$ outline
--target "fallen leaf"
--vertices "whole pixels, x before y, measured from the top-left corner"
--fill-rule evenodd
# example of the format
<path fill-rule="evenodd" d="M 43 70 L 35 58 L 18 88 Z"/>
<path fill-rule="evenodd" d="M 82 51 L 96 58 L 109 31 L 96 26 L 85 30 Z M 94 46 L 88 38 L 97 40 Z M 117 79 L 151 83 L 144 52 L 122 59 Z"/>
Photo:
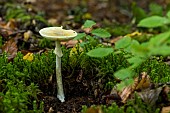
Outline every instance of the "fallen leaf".
<path fill-rule="evenodd" d="M 163 107 L 161 111 L 161 113 L 170 113 L 170 106 L 166 106 L 168 107 Z"/>
<path fill-rule="evenodd" d="M 66 46 L 67 48 L 74 47 L 78 42 L 78 40 L 70 40 L 66 42 L 61 42 L 61 44 Z M 79 40 L 81 44 L 82 41 L 83 40 Z"/>
<path fill-rule="evenodd" d="M 158 100 L 159 94 L 161 93 L 162 89 L 162 87 L 159 87 L 159 88 L 151 90 L 148 90 L 137 93 L 142 99 L 145 103 L 151 106 L 154 106 L 155 105 L 157 100 Z"/>
<path fill-rule="evenodd" d="M 150 87 L 151 81 L 149 75 L 148 76 L 146 72 L 142 72 L 140 76 L 134 79 L 134 83 L 131 85 L 126 87 L 120 92 L 119 93 L 119 94 L 121 98 L 123 103 L 127 102 L 126 101 L 133 92 L 137 90 L 142 90 L 146 89 Z"/>
<path fill-rule="evenodd" d="M 85 33 L 89 34 L 92 30 L 92 28 L 85 28 L 83 29 Z"/>
<path fill-rule="evenodd" d="M 28 31 L 24 33 L 24 40 L 26 43 L 31 36 L 32 36 L 32 33 L 29 29 Z"/>
<path fill-rule="evenodd" d="M 50 107 L 47 113 L 53 113 L 54 111 L 55 110 L 51 107 Z"/>
<path fill-rule="evenodd" d="M 2 30 L 3 33 L 4 31 L 7 35 L 8 36 L 12 34 L 13 34 L 13 32 L 17 30 L 17 24 L 15 20 L 14 19 L 10 19 L 7 23 L 3 23 L 1 24 L 0 22 L 0 27 Z"/>
<path fill-rule="evenodd" d="M 126 101 L 133 92 L 134 91 L 131 86 L 128 86 L 124 88 L 120 95 L 121 98 L 123 103 L 127 102 Z"/>
<path fill-rule="evenodd" d="M 149 88 L 151 83 L 151 78 L 150 80 L 149 74 L 148 76 L 146 72 L 142 72 L 140 76 L 141 76 L 141 79 L 138 77 L 134 80 L 138 80 L 139 81 L 137 85 L 136 84 L 135 90 L 140 90 L 144 89 Z M 140 80 L 139 80 L 139 79 L 140 79 Z"/>
<path fill-rule="evenodd" d="M 33 59 L 33 53 L 28 53 L 22 58 L 25 60 L 32 61 Z"/>
<path fill-rule="evenodd" d="M 170 91 L 170 87 L 166 86 L 164 86 L 163 91 L 164 93 L 168 94 Z"/>
<path fill-rule="evenodd" d="M 119 36 L 119 37 L 114 38 L 110 40 L 111 45 L 112 44 L 116 44 L 114 43 L 121 39 L 123 38 L 123 36 Z"/>
<path fill-rule="evenodd" d="M 2 51 L 7 53 L 8 57 L 8 61 L 9 60 L 13 59 L 16 55 L 18 50 L 15 40 L 13 38 L 11 39 L 5 43 L 2 47 Z"/>
<path fill-rule="evenodd" d="M 12 30 L 17 30 L 17 24 L 15 19 L 10 19 L 4 27 L 4 28 Z"/>

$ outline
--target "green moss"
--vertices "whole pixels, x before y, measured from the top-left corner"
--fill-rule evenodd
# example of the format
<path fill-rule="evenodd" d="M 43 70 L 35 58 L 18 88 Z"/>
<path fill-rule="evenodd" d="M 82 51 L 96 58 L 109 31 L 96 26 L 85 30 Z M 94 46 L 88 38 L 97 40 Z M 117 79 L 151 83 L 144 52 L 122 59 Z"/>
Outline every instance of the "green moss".
<path fill-rule="evenodd" d="M 83 74 L 83 79 L 88 80 L 98 81 L 99 79 L 102 80 L 102 85 L 98 85 L 103 92 L 107 91 L 117 84 L 114 74 L 119 69 L 128 67 L 130 65 L 127 61 L 126 53 L 122 52 L 115 54 L 111 54 L 105 57 L 101 58 L 95 58 L 89 57 L 86 53 L 92 49 L 98 46 L 104 46 L 102 45 L 96 45 L 97 43 L 92 46 L 90 42 L 82 47 L 79 45 L 74 48 L 70 48 L 62 47 L 63 54 L 62 61 L 62 74 L 65 82 L 67 79 L 70 84 L 72 81 L 76 82 L 75 78 L 79 77 L 81 70 Z M 13 97 L 8 97 L 5 93 L 9 91 L 8 85 L 5 85 L 11 82 L 15 84 L 18 81 L 22 81 L 23 87 L 17 86 L 20 89 L 27 89 L 20 93 L 21 94 L 28 91 L 32 93 L 26 94 L 32 96 L 36 101 L 36 89 L 40 89 L 44 90 L 43 87 L 44 84 L 48 85 L 49 79 L 50 77 L 55 75 L 55 55 L 52 50 L 47 52 L 33 55 L 34 56 L 33 61 L 24 60 L 22 54 L 18 53 L 16 57 L 14 58 L 12 62 L 8 62 L 6 54 L 3 54 L 0 58 L 0 80 L 7 80 L 1 89 L 2 90 L 6 89 L 5 92 L 2 92 L 3 97 L 9 98 L 15 98 Z M 153 81 L 158 82 L 168 82 L 169 80 L 170 70 L 168 65 L 164 63 L 162 59 L 157 59 L 157 57 L 152 57 L 141 65 L 136 71 L 136 72 L 140 73 L 144 71 L 149 74 Z M 130 113 L 136 112 L 139 106 L 136 107 L 135 100 L 130 104 L 128 104 L 123 107 L 119 108 L 114 104 L 109 107 L 103 106 L 102 109 L 109 113 L 113 110 L 119 111 L 119 113 L 126 111 Z M 40 87 L 32 88 L 28 89 L 27 87 L 30 87 L 30 84 L 36 84 Z M 28 104 L 24 102 L 22 109 L 27 109 Z M 29 100 L 30 96 L 23 97 L 27 103 Z M 4 105 L 3 98 L 0 104 Z M 31 105 L 33 105 L 33 101 L 31 99 Z M 91 85 L 92 89 L 96 86 Z M 93 94 L 92 90 L 89 94 Z M 144 108 L 139 107 L 143 110 Z M 72 50 L 75 49 L 75 51 Z M 32 85 L 35 86 L 37 85 Z M 15 107 L 17 106 L 12 106 Z"/>
<path fill-rule="evenodd" d="M 6 84 L 5 89 L 1 92 L 0 93 L 1 98 L 0 99 L 0 112 L 11 113 L 27 113 L 35 111 L 36 112 L 42 112 L 43 110 L 43 108 L 38 108 L 38 105 L 32 104 L 34 100 L 34 104 L 35 103 L 38 98 L 37 99 L 37 95 L 40 92 L 37 86 L 33 83 L 29 84 L 31 85 L 26 86 L 26 84 L 22 81 L 15 79 L 15 81 L 13 80 L 7 80 L 7 79 L 5 80 Z M 33 110 L 32 111 L 29 107 L 33 108 Z M 34 108 L 33 106 L 34 105 Z"/>
<path fill-rule="evenodd" d="M 154 57 L 150 59 L 149 59 L 145 62 L 137 69 L 139 73 L 142 72 L 147 72 L 148 74 L 151 78 L 152 81 L 153 79 L 153 82 L 160 83 L 164 83 L 169 82 L 170 78 L 170 69 L 169 65 L 166 64 L 161 58 L 162 57 Z"/>

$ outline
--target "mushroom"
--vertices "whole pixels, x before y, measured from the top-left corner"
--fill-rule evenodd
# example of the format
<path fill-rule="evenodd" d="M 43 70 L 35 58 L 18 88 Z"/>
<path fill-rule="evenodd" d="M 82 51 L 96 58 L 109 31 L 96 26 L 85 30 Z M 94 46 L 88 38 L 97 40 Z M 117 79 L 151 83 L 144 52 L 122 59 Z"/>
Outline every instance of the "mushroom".
<path fill-rule="evenodd" d="M 62 81 L 61 68 L 61 57 L 63 56 L 60 43 L 62 41 L 67 41 L 73 39 L 76 35 L 77 37 L 77 33 L 75 31 L 71 30 L 66 30 L 62 28 L 62 26 L 60 27 L 50 27 L 44 28 L 39 31 L 40 35 L 50 40 L 55 41 L 55 48 L 54 52 L 56 55 L 56 71 L 57 87 L 58 90 L 57 94 L 57 98 L 62 102 L 66 101 L 65 100 L 65 98 L 64 94 Z"/>

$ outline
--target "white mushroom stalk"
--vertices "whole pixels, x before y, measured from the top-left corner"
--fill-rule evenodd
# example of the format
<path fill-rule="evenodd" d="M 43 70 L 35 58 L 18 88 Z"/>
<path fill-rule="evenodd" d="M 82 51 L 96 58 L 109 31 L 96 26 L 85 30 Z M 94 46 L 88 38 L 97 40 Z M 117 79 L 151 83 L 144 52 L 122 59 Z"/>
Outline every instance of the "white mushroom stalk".
<path fill-rule="evenodd" d="M 75 31 L 71 30 L 65 30 L 61 27 L 46 27 L 48 28 L 44 28 L 39 31 L 40 35 L 50 40 L 55 41 L 55 48 L 54 52 L 56 55 L 56 71 L 57 87 L 58 90 L 57 94 L 57 98 L 62 102 L 66 101 L 65 100 L 65 97 L 63 87 L 62 81 L 61 68 L 61 57 L 63 56 L 61 48 L 60 41 L 67 41 L 73 39 L 76 35 L 77 37 L 77 33 Z"/>

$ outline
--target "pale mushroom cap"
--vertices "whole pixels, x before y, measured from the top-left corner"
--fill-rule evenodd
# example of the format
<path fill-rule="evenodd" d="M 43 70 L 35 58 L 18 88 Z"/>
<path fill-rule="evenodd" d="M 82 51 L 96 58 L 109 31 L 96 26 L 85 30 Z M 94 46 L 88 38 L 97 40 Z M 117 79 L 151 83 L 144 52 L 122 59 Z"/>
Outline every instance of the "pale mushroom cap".
<path fill-rule="evenodd" d="M 66 30 L 61 28 L 63 27 L 46 27 L 48 28 L 44 28 L 39 31 L 40 35 L 50 40 L 57 41 L 65 41 L 73 39 L 76 35 L 77 37 L 77 33 L 76 32 L 72 30 Z"/>

